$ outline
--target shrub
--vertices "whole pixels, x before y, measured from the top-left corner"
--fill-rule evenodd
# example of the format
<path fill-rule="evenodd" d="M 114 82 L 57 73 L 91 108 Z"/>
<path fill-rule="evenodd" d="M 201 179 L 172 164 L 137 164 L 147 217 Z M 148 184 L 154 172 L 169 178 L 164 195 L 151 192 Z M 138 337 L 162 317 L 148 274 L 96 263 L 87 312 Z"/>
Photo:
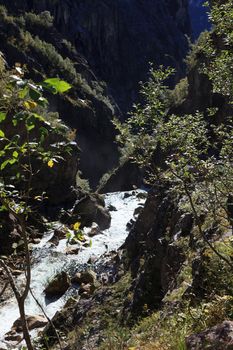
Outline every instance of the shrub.
<path fill-rule="evenodd" d="M 32 13 L 33 12 L 25 13 L 24 17 L 26 25 L 28 25 L 34 27 L 40 28 L 40 27 L 48 29 L 52 27 L 53 23 L 53 18 L 50 13 L 49 11 L 45 11 L 38 14 Z"/>
<path fill-rule="evenodd" d="M 180 82 L 176 85 L 174 90 L 171 93 L 171 104 L 175 106 L 179 106 L 180 105 L 184 102 L 186 97 L 187 97 L 188 93 L 188 89 L 189 85 L 188 86 L 188 81 L 187 77 L 185 78 L 180 80 Z"/>

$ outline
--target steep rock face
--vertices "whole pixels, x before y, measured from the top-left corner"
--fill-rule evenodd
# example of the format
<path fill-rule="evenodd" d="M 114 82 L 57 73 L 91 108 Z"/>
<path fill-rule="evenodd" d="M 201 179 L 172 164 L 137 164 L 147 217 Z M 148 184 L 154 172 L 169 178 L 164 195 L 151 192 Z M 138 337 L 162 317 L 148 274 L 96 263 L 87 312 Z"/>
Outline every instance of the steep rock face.
<path fill-rule="evenodd" d="M 138 99 L 139 81 L 146 81 L 149 68 L 149 62 L 174 66 L 180 76 L 184 68 L 183 59 L 187 50 L 187 41 L 184 34 L 190 34 L 188 7 L 188 0 L 166 0 L 162 1 L 154 0 L 80 0 L 76 1 L 70 0 L 14 0 L 10 2 L 4 0 L 0 0 L 0 4 L 5 5 L 10 13 L 24 14 L 26 10 L 38 13 L 49 10 L 54 17 L 54 24 L 56 28 L 51 27 L 47 30 L 39 30 L 26 24 L 26 28 L 34 37 L 38 36 L 42 40 L 52 44 L 64 60 L 68 57 L 74 64 L 76 71 L 80 75 L 87 87 L 86 92 L 77 86 L 73 86 L 72 99 L 56 97 L 52 100 L 53 110 L 58 110 L 61 116 L 72 128 L 77 129 L 77 141 L 82 151 L 80 158 L 80 167 L 85 177 L 89 178 L 91 185 L 95 187 L 102 175 L 110 169 L 116 166 L 118 155 L 116 146 L 113 142 L 115 135 L 114 127 L 111 122 L 113 115 L 120 114 L 111 97 L 107 102 L 106 96 L 112 95 L 122 110 L 127 112 L 131 107 L 132 103 Z M 66 74 L 57 69 L 51 71 L 51 67 L 38 50 L 27 48 L 25 52 L 15 44 L 19 42 L 21 34 L 17 24 L 13 29 L 10 22 L 0 28 L 0 49 L 4 52 L 9 63 L 20 62 L 25 63 L 31 68 L 30 74 L 37 82 L 44 76 L 58 75 L 67 80 Z M 71 53 L 64 44 L 63 39 L 69 39 L 77 49 Z M 109 89 L 99 86 L 99 79 L 106 81 Z M 97 96 L 102 88 L 101 99 Z"/>
<path fill-rule="evenodd" d="M 8 11 L 8 15 L 1 14 L 0 25 L 0 49 L 3 53 L 9 66 L 13 66 L 16 61 L 26 65 L 28 70 L 27 76 L 36 82 L 40 82 L 46 77 L 58 76 L 67 81 L 73 86 L 68 96 L 54 95 L 56 96 L 48 96 L 50 103 L 50 112 L 59 112 L 61 118 L 73 129 L 77 129 L 77 141 L 81 150 L 81 154 L 76 153 L 76 159 L 80 156 L 79 168 L 83 173 L 84 177 L 88 178 L 93 187 L 97 184 L 100 177 L 111 168 L 116 165 L 118 156 L 117 147 L 113 142 L 115 135 L 114 128 L 112 122 L 113 115 L 117 114 L 117 108 L 113 101 L 107 98 L 107 92 L 100 86 L 98 81 L 83 55 L 82 55 L 65 40 L 65 36 L 58 32 L 54 26 L 42 21 L 38 24 L 34 17 L 33 21 L 25 20 L 24 11 L 30 9 L 26 2 L 19 1 L 15 1 L 9 4 L 7 1 L 1 0 L 0 4 L 5 5 Z M 18 15 L 13 17 L 11 13 L 15 14 L 16 11 L 23 15 L 17 23 Z M 25 42 L 25 35 L 30 38 L 30 42 Z M 74 172 L 77 167 L 73 167 Z"/>
<path fill-rule="evenodd" d="M 16 9 L 22 6 L 38 12 L 48 10 L 54 15 L 57 28 L 73 42 L 79 51 L 83 53 L 92 67 L 99 77 L 108 83 L 115 98 L 123 110 L 128 110 L 137 97 L 139 87 L 138 82 L 146 80 L 150 62 L 174 66 L 180 76 L 184 68 L 183 60 L 188 48 L 185 34 L 190 35 L 191 31 L 188 8 L 188 0 L 119 0 L 115 1 L 109 0 L 80 0 L 76 1 L 68 0 L 45 0 L 41 1 L 35 0 L 29 1 L 15 0 L 12 5 Z"/>
<path fill-rule="evenodd" d="M 142 313 L 145 304 L 152 310 L 160 305 L 163 298 L 168 291 L 171 285 L 175 285 L 175 277 L 185 259 L 185 254 L 181 247 L 175 244 L 174 236 L 179 233 L 179 235 L 183 236 L 187 235 L 192 227 L 192 220 L 184 220 L 182 213 L 178 210 L 176 202 L 168 190 L 170 188 L 166 185 L 151 191 L 148 196 L 145 206 L 138 218 L 135 225 L 130 232 L 124 246 L 127 252 L 130 266 L 134 280 L 131 289 L 133 296 L 131 302 L 125 305 L 125 315 L 129 314 L 138 315 Z"/>
<path fill-rule="evenodd" d="M 189 34 L 188 15 L 186 1 L 172 1 L 164 2 L 153 0 L 140 1 L 136 0 L 127 1 L 123 0 L 114 1 L 109 0 L 101 1 L 79 1 L 69 9 L 70 13 L 57 10 L 55 17 L 57 21 L 74 39 L 76 46 L 80 48 L 91 65 L 102 79 L 107 82 L 112 89 L 113 94 L 121 108 L 128 110 L 137 97 L 139 87 L 138 82 L 146 79 L 150 63 L 173 65 L 180 73 L 183 69 L 182 61 L 187 49 L 187 45 L 184 33 Z M 67 20 L 71 16 L 71 21 Z"/>
<path fill-rule="evenodd" d="M 215 349 L 222 350 L 231 350 L 233 347 L 233 322 L 227 320 L 223 322 L 198 334 L 194 334 L 190 336 L 186 339 L 186 344 L 187 350 L 217 350 Z"/>
<path fill-rule="evenodd" d="M 206 113 L 207 108 L 217 108 L 215 119 L 217 123 L 224 121 L 226 116 L 232 114 L 232 107 L 229 101 L 228 97 L 223 95 L 218 92 L 213 92 L 213 85 L 211 81 L 207 75 L 203 71 L 203 65 L 207 64 L 207 68 L 210 63 L 210 58 L 208 57 L 203 49 L 203 43 L 205 43 L 208 37 L 204 34 L 200 42 L 201 43 L 197 42 L 196 48 L 191 55 L 192 55 L 191 61 L 188 65 L 187 80 L 187 92 L 185 97 L 181 103 L 171 107 L 170 112 L 179 115 L 194 113 L 197 111 L 200 111 Z M 214 34 L 210 34 L 210 38 L 218 48 L 222 46 L 223 42 Z"/>

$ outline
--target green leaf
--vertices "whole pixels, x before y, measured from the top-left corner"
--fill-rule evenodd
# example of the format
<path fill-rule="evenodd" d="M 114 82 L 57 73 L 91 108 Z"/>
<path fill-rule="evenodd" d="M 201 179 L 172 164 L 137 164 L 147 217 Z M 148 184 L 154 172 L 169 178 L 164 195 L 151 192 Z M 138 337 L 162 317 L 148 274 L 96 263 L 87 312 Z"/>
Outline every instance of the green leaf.
<path fill-rule="evenodd" d="M 21 99 L 24 99 L 27 95 L 29 90 L 27 86 L 25 87 L 23 88 L 25 89 L 20 90 L 18 94 Z"/>
<path fill-rule="evenodd" d="M 35 124 L 31 124 L 27 123 L 26 128 L 29 132 L 30 131 L 35 128 Z"/>
<path fill-rule="evenodd" d="M 7 207 L 5 205 L 1 205 L 0 208 L 0 212 L 8 211 Z"/>
<path fill-rule="evenodd" d="M 14 127 L 16 127 L 18 123 L 18 120 L 16 119 L 12 119 L 12 123 Z"/>
<path fill-rule="evenodd" d="M 50 78 L 45 80 L 43 86 L 46 88 L 50 88 L 50 92 L 51 91 L 54 93 L 63 93 L 71 89 L 71 85 L 68 83 L 64 81 L 59 79 L 60 78 Z M 56 92 L 53 92 L 54 91 Z"/>
<path fill-rule="evenodd" d="M 6 118 L 6 114 L 2 112 L 0 112 L 0 122 L 4 121 Z"/>
<path fill-rule="evenodd" d="M 10 165 L 14 165 L 12 164 L 16 163 L 17 159 L 12 159 L 8 160 L 8 162 Z"/>
<path fill-rule="evenodd" d="M 36 113 L 31 114 L 33 115 L 35 119 L 42 121 L 40 122 L 45 122 L 44 116 L 43 118 L 41 115 L 40 115 Z"/>
<path fill-rule="evenodd" d="M 3 138 L 5 137 L 5 133 L 1 130 L 0 131 L 0 137 L 4 137 Z"/>
<path fill-rule="evenodd" d="M 44 127 L 40 127 L 40 129 L 39 129 L 41 134 L 40 137 L 40 143 L 43 143 L 45 139 L 45 137 L 47 137 L 49 133 L 47 129 Z"/>
<path fill-rule="evenodd" d="M 3 162 L 0 167 L 1 170 L 4 170 L 7 165 L 9 164 L 9 160 L 7 160 Z"/>
<path fill-rule="evenodd" d="M 13 157 L 17 159 L 19 155 L 20 154 L 16 151 L 13 152 Z"/>

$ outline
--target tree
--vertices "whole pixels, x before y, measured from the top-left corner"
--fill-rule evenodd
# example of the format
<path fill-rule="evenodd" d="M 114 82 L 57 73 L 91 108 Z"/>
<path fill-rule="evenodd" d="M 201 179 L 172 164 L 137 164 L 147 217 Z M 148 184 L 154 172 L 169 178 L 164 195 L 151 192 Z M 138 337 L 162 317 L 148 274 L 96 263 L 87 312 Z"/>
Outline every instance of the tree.
<path fill-rule="evenodd" d="M 215 118 L 218 109 L 210 108 L 203 113 L 197 112 L 192 115 L 177 116 L 168 114 L 169 106 L 169 91 L 164 82 L 171 74 L 173 70 L 161 68 L 157 70 L 151 70 L 151 78 L 142 88 L 142 93 L 145 98 L 145 103 L 134 108 L 133 116 L 124 123 L 114 122 L 119 132 L 118 141 L 123 149 L 123 153 L 134 159 L 139 164 L 148 169 L 152 184 L 155 178 L 169 182 L 172 190 L 178 196 L 183 198 L 182 202 L 189 203 L 189 208 L 192 212 L 201 237 L 210 248 L 233 269 L 232 261 L 220 253 L 206 237 L 201 217 L 207 215 L 223 232 L 232 228 L 232 216 L 229 209 L 232 204 L 231 200 L 233 192 L 233 123 L 230 114 L 226 114 L 219 124 Z M 227 76 L 232 67 L 227 64 L 232 61 L 233 53 L 224 47 L 216 57 L 212 42 L 208 49 L 208 59 L 203 65 L 203 70 L 213 83 L 213 90 L 227 97 L 227 101 L 231 101 L 233 96 L 233 74 Z M 220 19 L 222 4 L 214 5 L 213 12 L 216 23 L 216 33 L 222 37 L 232 39 L 232 26 L 230 31 L 226 20 L 225 32 L 219 31 L 222 27 Z M 226 11 L 230 2 L 224 3 L 224 14 L 229 15 Z M 158 154 L 162 161 L 158 162 L 155 155 Z M 227 62 L 222 58 L 228 56 Z M 221 7 L 217 13 L 217 6 Z M 226 75 L 228 80 L 223 80 Z"/>
<path fill-rule="evenodd" d="M 47 164 L 47 167 L 52 168 L 62 157 L 62 152 L 69 152 L 69 148 L 61 151 L 54 151 L 46 139 L 51 131 L 51 126 L 38 111 L 44 112 L 48 102 L 43 96 L 43 90 L 47 90 L 55 94 L 67 91 L 72 87 L 69 84 L 57 78 L 46 79 L 42 84 L 36 84 L 24 78 L 24 72 L 20 65 L 15 66 L 14 72 L 7 72 L 2 65 L 1 78 L 2 83 L 0 95 L 0 122 L 2 127 L 0 130 L 0 167 L 1 171 L 0 186 L 0 194 L 1 210 L 5 210 L 9 213 L 9 217 L 17 228 L 21 236 L 25 258 L 25 285 L 21 291 L 12 275 L 10 268 L 4 260 L 0 258 L 0 264 L 8 278 L 9 282 L 17 301 L 22 323 L 23 333 L 28 349 L 32 350 L 33 346 L 28 329 L 25 311 L 25 301 L 30 290 L 31 272 L 31 264 L 27 225 L 28 217 L 30 216 L 37 201 L 42 201 L 46 194 L 43 193 L 35 195 L 35 191 L 32 187 L 32 179 L 40 172 L 42 164 Z M 52 128 L 53 133 L 57 132 L 56 128 Z M 13 247 L 17 249 L 17 244 Z"/>

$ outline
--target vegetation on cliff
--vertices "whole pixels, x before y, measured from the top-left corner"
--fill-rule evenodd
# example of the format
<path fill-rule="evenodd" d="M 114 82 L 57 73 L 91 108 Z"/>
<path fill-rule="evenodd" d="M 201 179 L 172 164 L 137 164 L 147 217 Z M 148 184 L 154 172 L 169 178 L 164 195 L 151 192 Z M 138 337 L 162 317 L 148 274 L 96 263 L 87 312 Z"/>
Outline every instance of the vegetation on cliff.
<path fill-rule="evenodd" d="M 227 349 L 231 342 L 212 335 L 212 340 L 204 334 L 186 339 L 191 333 L 197 333 L 226 320 L 232 320 L 232 236 L 233 212 L 232 208 L 233 180 L 233 129 L 232 116 L 233 80 L 232 61 L 233 57 L 232 26 L 233 16 L 232 1 L 212 1 L 211 16 L 214 27 L 212 32 L 203 34 L 187 58 L 189 74 L 188 78 L 171 93 L 163 83 L 171 71 L 162 69 L 156 71 L 151 69 L 151 79 L 141 88 L 146 104 L 136 107 L 131 118 L 124 124 L 116 123 L 120 133 L 119 140 L 123 147 L 123 153 L 131 157 L 145 168 L 149 174 L 148 180 L 154 188 L 155 194 L 161 192 L 161 188 L 166 187 L 162 201 L 169 195 L 174 207 L 170 207 L 159 202 L 168 223 L 153 224 L 148 231 L 142 227 L 144 215 L 132 231 L 126 244 L 129 255 L 134 267 L 136 259 L 146 259 L 133 273 L 136 277 L 135 289 L 132 304 L 128 309 L 139 315 L 143 314 L 143 305 L 148 309 L 159 308 L 159 310 L 139 323 L 131 333 L 131 341 L 134 340 L 135 348 L 150 349 Z M 195 98 L 193 102 L 199 104 L 200 111 L 187 114 L 188 110 L 192 111 L 192 92 L 197 87 L 189 85 L 201 79 L 208 81 L 208 99 L 203 102 Z M 181 92 L 180 109 L 171 105 L 171 101 Z M 176 262 L 168 260 L 170 254 L 176 254 L 178 269 L 174 270 Z M 157 220 L 162 220 L 162 215 L 158 213 Z M 148 257 L 154 249 L 154 258 Z M 143 241 L 143 246 L 137 243 L 139 239 Z M 177 216 L 184 219 L 177 222 Z M 180 115 L 171 113 L 178 110 Z M 158 240 L 164 240 L 162 245 Z"/>
<path fill-rule="evenodd" d="M 59 113 L 62 120 L 74 130 L 78 130 L 79 135 L 76 140 L 82 151 L 80 155 L 80 169 L 88 179 L 92 185 L 96 185 L 99 179 L 116 161 L 117 155 L 117 151 L 116 147 L 113 143 L 114 135 L 114 129 L 111 122 L 112 117 L 116 110 L 114 103 L 108 96 L 106 84 L 97 79 L 94 73 L 85 59 L 70 41 L 56 29 L 53 18 L 48 11 L 41 12 L 37 14 L 32 12 L 26 12 L 19 15 L 11 11 L 11 6 L 6 1 L 5 6 L 0 4 L 0 36 L 1 40 L 0 49 L 3 53 L 8 64 L 12 66 L 17 62 L 19 62 L 27 67 L 26 77 L 29 77 L 36 82 L 40 82 L 48 77 L 58 77 L 72 84 L 73 88 L 69 95 L 62 95 L 48 96 L 50 103 L 50 111 Z M 92 151 L 92 162 L 88 161 L 88 153 Z M 19 5 L 19 10 L 23 4 Z"/>
<path fill-rule="evenodd" d="M 137 163 L 145 173 L 145 183 L 151 188 L 145 205 L 131 229 L 122 250 L 122 254 L 117 254 L 106 268 L 111 270 L 114 282 L 97 284 L 93 298 L 81 301 L 69 300 L 62 311 L 55 316 L 54 323 L 68 350 L 73 349 L 182 350 L 227 349 L 233 339 L 207 337 L 204 332 L 197 339 L 189 336 L 233 318 L 233 281 L 232 277 L 233 261 L 233 124 L 232 120 L 233 108 L 233 11 L 232 0 L 212 0 L 211 5 L 211 17 L 214 27 L 210 33 L 203 33 L 187 57 L 188 73 L 172 91 L 166 84 L 175 70 L 168 68 L 151 69 L 149 81 L 141 85 L 144 102 L 135 106 L 130 117 L 122 124 L 116 117 L 114 124 L 119 133 L 117 139 L 121 147 L 122 160 Z M 86 225 L 101 216 L 103 230 L 109 226 L 110 218 L 99 195 L 86 193 L 76 203 L 77 193 L 70 190 L 75 183 L 78 150 L 70 138 L 75 138 L 75 132 L 63 125 L 56 114 L 48 111 L 47 98 L 64 113 L 68 108 L 74 120 L 79 111 L 82 115 L 80 125 L 83 132 L 89 132 L 95 141 L 92 146 L 98 144 L 104 134 L 108 140 L 101 145 L 104 157 L 93 156 L 93 163 L 101 159 L 107 163 L 100 167 L 97 178 L 109 164 L 104 156 L 117 151 L 115 146 L 106 153 L 102 148 L 111 144 L 115 133 L 111 120 L 114 110 L 111 99 L 106 98 L 106 88 L 93 77 L 93 73 L 76 49 L 56 31 L 49 11 L 38 14 L 30 12 L 20 16 L 10 15 L 4 7 L 0 7 L 0 38 L 4 39 L 3 48 L 12 61 L 19 60 L 28 65 L 24 76 L 24 66 L 16 64 L 12 70 L 7 69 L 3 57 L 0 57 L 0 157 L 1 179 L 0 199 L 1 205 L 0 254 L 10 254 L 21 245 L 19 233 L 23 236 L 27 263 L 30 268 L 30 256 L 27 244 L 26 222 L 34 230 L 46 230 L 38 224 L 42 221 L 41 213 L 48 213 L 51 205 L 55 216 L 73 225 L 79 236 L 80 212 Z M 47 327 L 37 348 L 57 348 L 52 331 Z M 18 295 L 22 310 L 21 317 L 26 318 L 22 305 L 29 290 L 30 272 L 28 268 L 27 273 L 29 281 L 22 296 Z M 62 98 L 55 93 L 68 90 L 71 83 L 73 87 L 70 95 Z M 92 147 L 86 148 L 84 153 L 90 157 Z M 61 205 L 72 210 L 61 213 Z M 27 326 L 25 321 L 24 335 L 27 340 Z M 8 275 L 5 264 L 2 260 L 2 265 Z M 56 76 L 50 80 L 45 76 Z M 13 218 L 8 219 L 9 211 Z M 28 340 L 29 349 L 33 346 Z M 64 77 L 68 82 L 58 79 Z M 110 129 L 110 138 L 106 135 Z M 47 91 L 44 98 L 43 90 Z"/>

